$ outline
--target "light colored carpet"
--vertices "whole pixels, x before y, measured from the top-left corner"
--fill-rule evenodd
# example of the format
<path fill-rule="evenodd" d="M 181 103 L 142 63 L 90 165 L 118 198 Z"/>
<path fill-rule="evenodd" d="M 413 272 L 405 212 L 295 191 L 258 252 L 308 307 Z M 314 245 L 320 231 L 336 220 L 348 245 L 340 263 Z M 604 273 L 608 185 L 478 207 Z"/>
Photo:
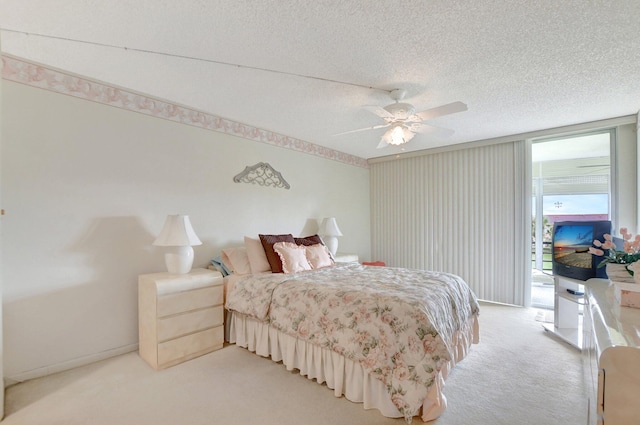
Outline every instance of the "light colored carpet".
<path fill-rule="evenodd" d="M 293 372 L 287 372 L 283 365 L 257 356 L 232 344 L 213 353 L 157 373 L 133 352 L 83 367 L 16 385 L 7 389 L 4 425 L 80 425 L 179 425 L 260 424 L 351 425 L 404 424 L 404 420 L 383 418 L 376 410 L 365 411 L 361 405 L 334 396 L 332 391 Z M 495 305 L 482 303 L 480 320 L 481 343 L 473 346 L 468 357 L 455 367 L 447 381 L 445 391 L 449 404 L 447 411 L 431 424 L 447 425 L 586 424 L 586 397 L 583 391 L 583 375 L 580 352 L 546 334 L 535 318 L 538 310 Z M 422 423 L 415 417 L 413 424 Z"/>

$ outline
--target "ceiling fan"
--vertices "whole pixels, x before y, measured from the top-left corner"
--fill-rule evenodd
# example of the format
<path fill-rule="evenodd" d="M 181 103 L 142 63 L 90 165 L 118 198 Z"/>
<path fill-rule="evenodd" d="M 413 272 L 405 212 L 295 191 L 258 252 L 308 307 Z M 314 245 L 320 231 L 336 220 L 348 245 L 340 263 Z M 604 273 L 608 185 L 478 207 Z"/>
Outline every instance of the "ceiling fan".
<path fill-rule="evenodd" d="M 397 89 L 390 92 L 390 96 L 396 102 L 384 107 L 376 106 L 364 106 L 365 109 L 381 117 L 385 122 L 385 124 L 344 132 L 336 135 L 342 135 L 357 132 L 381 128 L 390 127 L 382 136 L 381 141 L 377 148 L 383 148 L 389 145 L 401 145 L 409 141 L 414 137 L 416 133 L 429 133 L 441 138 L 449 137 L 455 132 L 449 129 L 433 126 L 423 122 L 434 118 L 467 110 L 467 105 L 462 102 L 454 102 L 420 112 L 415 112 L 415 108 L 410 104 L 400 102 L 406 94 L 406 90 L 401 89 Z"/>

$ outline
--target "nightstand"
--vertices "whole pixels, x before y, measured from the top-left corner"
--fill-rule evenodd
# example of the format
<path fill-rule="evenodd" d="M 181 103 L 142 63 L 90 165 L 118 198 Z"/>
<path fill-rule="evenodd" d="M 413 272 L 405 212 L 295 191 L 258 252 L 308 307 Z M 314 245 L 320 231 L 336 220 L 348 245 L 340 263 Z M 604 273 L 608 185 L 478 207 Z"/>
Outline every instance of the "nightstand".
<path fill-rule="evenodd" d="M 344 253 L 336 253 L 334 256 L 335 261 L 338 262 L 358 262 L 359 258 L 358 254 Z"/>
<path fill-rule="evenodd" d="M 145 274 L 139 276 L 138 285 L 139 329 L 139 355 L 156 370 L 166 368 L 219 349 L 223 347 L 224 335 L 223 279 L 219 272 L 205 269 L 193 269 L 190 273 L 182 275 L 163 273 Z"/>

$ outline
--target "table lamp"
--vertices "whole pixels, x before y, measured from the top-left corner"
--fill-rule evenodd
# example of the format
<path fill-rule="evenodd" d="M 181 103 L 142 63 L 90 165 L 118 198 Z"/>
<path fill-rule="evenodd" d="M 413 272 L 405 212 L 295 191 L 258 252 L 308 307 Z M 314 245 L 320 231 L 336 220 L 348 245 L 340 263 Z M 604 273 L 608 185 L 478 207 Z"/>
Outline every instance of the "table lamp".
<path fill-rule="evenodd" d="M 328 248 L 332 255 L 336 254 L 338 245 L 338 241 L 337 237 L 343 235 L 338 227 L 335 217 L 327 217 L 329 218 L 324 218 L 318 232 L 322 237 L 323 235 L 323 240 Z"/>
<path fill-rule="evenodd" d="M 174 249 L 165 253 L 165 261 L 168 272 L 172 274 L 187 274 L 191 269 L 193 263 L 194 255 L 193 245 L 201 245 L 202 243 L 195 233 L 187 215 L 169 215 L 165 221 L 163 229 L 153 243 L 154 246 L 174 247 Z"/>

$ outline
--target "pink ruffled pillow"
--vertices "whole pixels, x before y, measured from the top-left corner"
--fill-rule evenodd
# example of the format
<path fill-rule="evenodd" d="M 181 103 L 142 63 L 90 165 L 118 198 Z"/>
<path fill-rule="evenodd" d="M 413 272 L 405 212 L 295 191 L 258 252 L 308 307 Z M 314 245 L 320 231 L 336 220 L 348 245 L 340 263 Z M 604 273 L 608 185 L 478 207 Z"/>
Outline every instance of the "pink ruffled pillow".
<path fill-rule="evenodd" d="M 312 268 L 315 269 L 331 266 L 335 264 L 329 253 L 328 249 L 325 245 L 321 244 L 316 244 L 308 246 L 304 246 L 306 253 L 306 257 Z"/>
<path fill-rule="evenodd" d="M 292 242 L 278 242 L 273 245 L 274 252 L 279 256 L 282 263 L 282 269 L 285 274 L 294 273 L 313 269 L 306 258 L 306 251 L 304 246 L 299 246 Z"/>

